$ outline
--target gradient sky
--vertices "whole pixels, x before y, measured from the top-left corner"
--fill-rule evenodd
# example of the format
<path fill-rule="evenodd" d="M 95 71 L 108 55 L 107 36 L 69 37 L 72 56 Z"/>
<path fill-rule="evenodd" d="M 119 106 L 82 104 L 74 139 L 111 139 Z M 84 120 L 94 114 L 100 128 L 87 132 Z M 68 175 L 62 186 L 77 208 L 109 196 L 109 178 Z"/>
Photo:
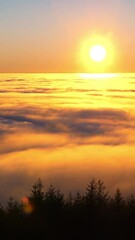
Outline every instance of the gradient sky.
<path fill-rule="evenodd" d="M 86 72 L 93 72 L 91 65 L 86 67 L 82 62 L 78 54 L 81 50 L 81 46 L 85 40 L 91 39 L 92 35 L 96 33 L 99 36 L 110 39 L 115 56 L 111 65 L 110 65 L 104 70 L 108 72 L 135 72 L 135 49 L 134 45 L 135 41 L 135 0 L 90 0 L 28 0 L 0 0 L 0 72 Z"/>

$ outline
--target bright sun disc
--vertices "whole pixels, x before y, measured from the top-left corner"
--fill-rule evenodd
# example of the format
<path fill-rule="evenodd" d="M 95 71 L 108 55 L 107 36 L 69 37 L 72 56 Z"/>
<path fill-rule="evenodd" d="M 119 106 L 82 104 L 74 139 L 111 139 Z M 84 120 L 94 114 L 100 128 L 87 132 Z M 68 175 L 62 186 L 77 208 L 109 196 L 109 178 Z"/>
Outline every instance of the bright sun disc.
<path fill-rule="evenodd" d="M 93 61 L 99 62 L 103 61 L 106 57 L 106 50 L 103 46 L 97 45 L 93 46 L 90 50 L 90 56 Z"/>

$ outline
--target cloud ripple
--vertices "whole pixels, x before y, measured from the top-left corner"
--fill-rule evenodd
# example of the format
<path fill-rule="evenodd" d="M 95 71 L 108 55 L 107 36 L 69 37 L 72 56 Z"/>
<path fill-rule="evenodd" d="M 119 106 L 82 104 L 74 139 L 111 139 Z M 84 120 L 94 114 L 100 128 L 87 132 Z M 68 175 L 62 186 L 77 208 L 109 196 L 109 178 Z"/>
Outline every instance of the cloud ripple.
<path fill-rule="evenodd" d="M 26 134 L 35 134 L 35 140 L 37 135 L 50 135 L 53 139 L 55 135 L 55 145 L 53 140 L 52 147 L 56 147 L 62 145 L 57 143 L 57 136 L 65 136 L 69 140 L 62 144 L 70 143 L 83 144 L 95 144 L 118 145 L 128 142 L 128 135 L 133 131 L 135 127 L 133 119 L 129 116 L 127 112 L 121 110 L 103 109 L 74 110 L 72 109 L 41 109 L 31 108 L 21 109 L 15 108 L 17 109 L 9 109 L 9 111 L 0 111 L 0 134 L 3 139 L 7 139 L 9 134 L 17 134 L 20 136 L 25 133 Z M 44 147 L 51 147 L 51 142 L 42 145 L 40 141 L 34 142 L 29 139 L 29 144 L 26 140 L 27 144 L 22 143 L 22 150 L 30 148 L 32 147 L 37 148 Z M 7 151 L 15 151 L 16 147 L 10 143 L 11 147 Z M 18 150 L 21 150 L 20 144 Z M 4 151 L 6 151 L 6 146 L 4 147 Z M 3 150 L 0 151 L 2 154 Z"/>

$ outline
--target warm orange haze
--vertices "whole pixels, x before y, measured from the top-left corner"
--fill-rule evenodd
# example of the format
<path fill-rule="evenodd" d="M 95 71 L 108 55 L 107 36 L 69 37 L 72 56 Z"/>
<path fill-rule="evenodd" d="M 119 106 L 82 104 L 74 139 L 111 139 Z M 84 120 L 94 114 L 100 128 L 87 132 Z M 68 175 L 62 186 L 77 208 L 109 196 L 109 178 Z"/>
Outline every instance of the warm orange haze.
<path fill-rule="evenodd" d="M 46 0 L 35 2 L 37 1 L 28 0 L 20 1 L 14 0 L 7 2 L 5 0 L 1 0 L 0 5 L 0 9 L 1 21 L 0 25 L 1 29 L 0 44 L 0 72 L 25 72 L 40 72 L 88 72 L 92 73 L 97 72 L 135 72 L 135 50 L 134 46 L 135 38 L 135 32 L 134 28 L 135 18 L 134 14 L 135 4 L 133 0 L 128 1 L 124 0 L 103 1 L 97 0 L 93 1 L 83 0 L 85 1 L 77 0 Z M 106 58 L 103 64 L 93 64 L 89 56 L 90 47 L 100 45 L 104 47 L 107 53 Z"/>
<path fill-rule="evenodd" d="M 0 39 L 0 190 L 1 199 L 5 202 L 9 195 L 13 195 L 19 199 L 26 200 L 25 196 L 31 185 L 39 177 L 44 181 L 46 185 L 53 184 L 65 192 L 71 191 L 76 192 L 80 186 L 80 191 L 84 192 L 84 187 L 91 177 L 100 178 L 105 181 L 108 189 L 112 194 L 119 186 L 125 194 L 134 191 L 135 185 L 135 117 L 134 109 L 135 103 L 135 12 L 135 2 L 123 0 L 103 1 L 97 0 L 93 1 L 69 0 L 46 0 L 40 1 L 26 0 L 22 1 L 14 0 L 10 1 L 0 0 L 0 14 L 1 18 L 0 25 L 1 32 Z"/>
<path fill-rule="evenodd" d="M 110 192 L 114 192 L 118 186 L 126 193 L 131 192 L 135 185 L 135 178 L 134 156 L 135 140 L 134 136 L 135 120 L 134 108 L 135 100 L 135 74 L 0 74 L 0 128 L 0 135 L 1 139 L 0 146 L 0 166 L 1 172 L 0 176 L 1 194 L 5 200 L 11 194 L 20 198 L 24 196 L 31 185 L 39 176 L 48 185 L 51 183 L 67 192 L 71 190 L 76 191 L 79 185 L 81 192 L 86 184 L 91 177 L 101 178 L 105 181 Z"/>

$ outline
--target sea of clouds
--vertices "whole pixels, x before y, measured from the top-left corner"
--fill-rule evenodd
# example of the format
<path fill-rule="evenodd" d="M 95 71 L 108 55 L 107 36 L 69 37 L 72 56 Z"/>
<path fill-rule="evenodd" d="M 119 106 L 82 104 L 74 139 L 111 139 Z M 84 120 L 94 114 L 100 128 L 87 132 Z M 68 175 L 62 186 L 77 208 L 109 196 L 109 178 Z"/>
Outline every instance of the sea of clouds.
<path fill-rule="evenodd" d="M 1 74 L 0 77 L 0 195 L 3 202 L 9 195 L 13 195 L 20 199 L 29 191 L 36 178 L 41 177 L 46 187 L 51 183 L 65 191 L 76 191 L 79 189 L 85 192 L 85 186 L 91 177 L 100 178 L 105 181 L 109 189 L 113 191 L 119 186 L 126 193 L 134 191 L 135 187 L 135 153 L 135 116 L 134 112 L 135 96 L 135 75 L 125 75 L 97 79 L 92 76 L 86 78 L 73 74 L 57 75 L 41 74 Z"/>

